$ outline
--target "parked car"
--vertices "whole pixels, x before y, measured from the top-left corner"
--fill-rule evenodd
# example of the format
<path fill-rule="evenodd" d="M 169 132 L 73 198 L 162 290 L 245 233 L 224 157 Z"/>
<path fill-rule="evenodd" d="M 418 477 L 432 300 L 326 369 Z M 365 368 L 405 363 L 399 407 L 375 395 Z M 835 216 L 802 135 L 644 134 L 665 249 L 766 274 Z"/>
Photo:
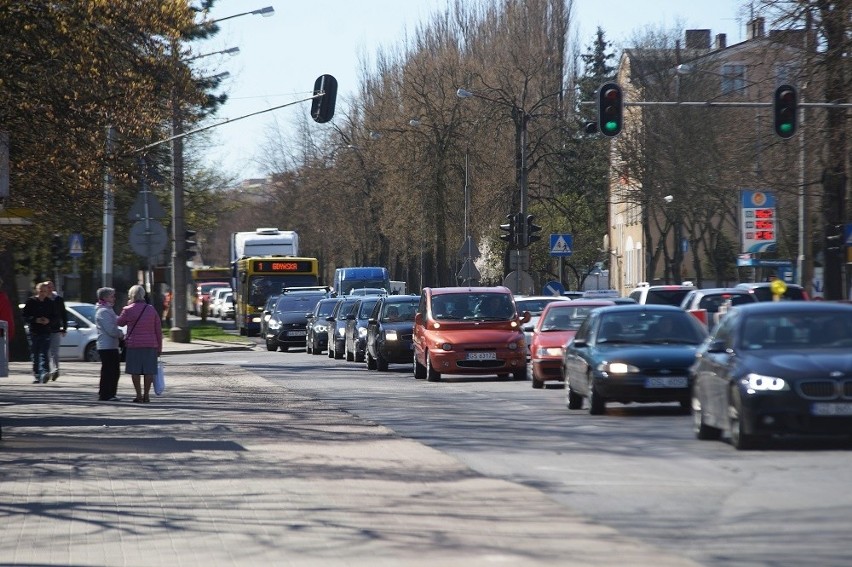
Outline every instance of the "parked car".
<path fill-rule="evenodd" d="M 340 298 L 332 313 L 327 319 L 329 323 L 328 328 L 328 354 L 329 358 L 342 359 L 344 355 L 345 333 L 346 328 L 347 316 L 359 298 L 358 296 L 347 296 Z"/>
<path fill-rule="evenodd" d="M 209 315 L 210 299 L 210 291 L 215 288 L 228 287 L 231 285 L 227 282 L 223 281 L 219 281 L 215 282 L 205 282 L 197 285 L 194 301 L 194 314 L 198 315 L 202 315 L 202 306 L 206 305 L 208 315 Z"/>
<path fill-rule="evenodd" d="M 329 323 L 328 318 L 332 313 L 336 304 L 340 301 L 338 298 L 327 298 L 319 301 L 311 315 L 308 317 L 306 329 L 306 352 L 310 354 L 319 355 L 328 347 L 328 329 Z"/>
<path fill-rule="evenodd" d="M 61 360 L 80 360 L 90 362 L 101 362 L 96 343 L 98 333 L 95 322 L 96 305 L 89 303 L 66 301 L 65 303 L 68 320 L 67 332 L 61 339 L 59 355 Z M 25 332 L 29 332 L 28 326 L 25 324 Z"/>
<path fill-rule="evenodd" d="M 547 381 L 563 381 L 562 362 L 565 345 L 571 340 L 582 323 L 595 308 L 616 305 L 609 300 L 578 299 L 573 301 L 551 302 L 545 307 L 533 330 L 529 346 L 531 357 L 530 364 L 528 368 L 533 389 L 541 389 Z"/>
<path fill-rule="evenodd" d="M 533 331 L 545 306 L 556 301 L 567 302 L 571 300 L 567 297 L 555 296 L 528 296 L 516 295 L 514 299 L 518 312 L 529 311 L 530 315 L 530 320 L 522 326 L 525 337 L 527 348 L 527 355 L 529 360 Z"/>
<path fill-rule="evenodd" d="M 526 346 L 521 326 L 531 318 L 529 312 L 518 314 L 511 291 L 503 286 L 493 287 L 467 287 L 423 288 L 415 320 L 413 339 L 414 378 L 438 382 L 443 374 L 484 375 L 495 374 L 502 378 L 512 375 L 515 380 L 526 379 Z"/>
<path fill-rule="evenodd" d="M 221 309 L 221 320 L 235 320 L 235 301 L 233 292 L 226 294 Z"/>
<path fill-rule="evenodd" d="M 381 296 L 373 295 L 367 295 L 358 298 L 356 303 L 348 314 L 344 334 L 344 354 L 347 361 L 363 362 L 365 358 L 366 336 L 368 320 L 376 304 Z"/>
<path fill-rule="evenodd" d="M 380 298 L 373 310 L 368 321 L 367 328 L 365 359 L 369 370 L 387 371 L 389 363 L 398 364 L 410 364 L 412 360 L 412 338 L 415 314 L 419 303 L 419 297 L 408 295 L 394 295 Z"/>
<path fill-rule="evenodd" d="M 212 318 L 221 317 L 221 306 L 226 294 L 232 291 L 230 287 L 220 287 L 218 288 L 213 288 L 209 294 L 209 308 L 208 315 Z"/>
<path fill-rule="evenodd" d="M 308 316 L 312 313 L 319 301 L 328 297 L 328 292 L 322 291 L 294 291 L 282 293 L 268 322 L 265 338 L 267 350 L 272 351 L 276 350 L 287 351 L 291 347 L 304 347 L 306 343 L 306 328 Z"/>
<path fill-rule="evenodd" d="M 784 302 L 761 302 L 737 307 L 724 318 L 708 341 L 699 351 L 691 372 L 693 384 L 691 403 L 695 435 L 699 439 L 719 439 L 725 432 L 729 433 L 731 444 L 738 449 L 760 448 L 772 435 L 852 435 L 852 305 L 840 303 L 788 301 Z"/>
<path fill-rule="evenodd" d="M 694 289 L 687 294 L 679 307 L 690 313 L 707 326 L 710 332 L 714 329 L 720 317 L 731 307 L 756 302 L 756 298 L 745 289 L 737 288 L 710 288 L 706 289 Z"/>
<path fill-rule="evenodd" d="M 639 304 L 653 304 L 679 306 L 682 302 L 687 293 L 688 293 L 696 288 L 690 283 L 686 282 L 680 285 L 651 285 L 647 282 L 640 282 L 636 288 L 632 289 L 628 296 L 633 299 Z"/>
<path fill-rule="evenodd" d="M 666 305 L 637 305 L 602 307 L 593 311 L 583 323 L 573 339 L 565 348 L 562 367 L 566 390 L 566 401 L 569 409 L 582 409 L 584 399 L 588 399 L 590 415 L 604 414 L 608 402 L 633 403 L 653 403 L 678 402 L 685 411 L 690 405 L 689 368 L 695 360 L 695 351 L 708 335 L 706 327 L 701 325 L 696 318 L 677 307 Z"/>
<path fill-rule="evenodd" d="M 753 282 L 751 283 L 741 283 L 737 284 L 736 288 L 743 289 L 755 296 L 757 301 L 773 301 L 773 293 L 771 287 L 773 282 Z M 810 299 L 802 286 L 795 284 L 788 284 L 784 283 L 784 291 L 780 298 L 781 300 L 804 301 Z"/>

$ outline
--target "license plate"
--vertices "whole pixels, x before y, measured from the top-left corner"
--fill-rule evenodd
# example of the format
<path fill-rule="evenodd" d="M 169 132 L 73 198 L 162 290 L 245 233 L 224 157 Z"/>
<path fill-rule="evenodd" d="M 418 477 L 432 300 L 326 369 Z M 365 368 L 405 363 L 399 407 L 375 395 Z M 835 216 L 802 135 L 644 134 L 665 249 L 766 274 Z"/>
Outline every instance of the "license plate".
<path fill-rule="evenodd" d="M 469 360 L 496 360 L 497 356 L 496 357 L 496 352 L 468 352 L 466 359 Z"/>
<path fill-rule="evenodd" d="M 302 336 L 306 336 L 306 331 L 288 331 L 286 336 L 293 336 L 291 337 Z"/>
<path fill-rule="evenodd" d="M 820 416 L 848 416 L 852 415 L 852 403 L 813 403 L 811 410 L 813 415 Z"/>
<path fill-rule="evenodd" d="M 645 380 L 645 388 L 687 388 L 687 377 L 650 377 Z"/>

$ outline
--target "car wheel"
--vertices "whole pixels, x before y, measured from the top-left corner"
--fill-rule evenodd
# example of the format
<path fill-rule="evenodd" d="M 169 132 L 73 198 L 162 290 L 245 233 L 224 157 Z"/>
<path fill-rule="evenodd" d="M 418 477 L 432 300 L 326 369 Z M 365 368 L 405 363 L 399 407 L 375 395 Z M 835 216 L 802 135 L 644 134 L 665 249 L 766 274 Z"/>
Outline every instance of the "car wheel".
<path fill-rule="evenodd" d="M 376 370 L 377 366 L 376 361 L 368 351 L 365 356 L 367 369 L 370 370 Z"/>
<path fill-rule="evenodd" d="M 281 352 L 287 352 L 289 349 L 289 345 L 280 345 L 280 348 Z"/>
<path fill-rule="evenodd" d="M 313 341 L 306 338 L 306 353 L 309 354 L 313 354 Z"/>
<path fill-rule="evenodd" d="M 605 413 L 606 407 L 606 402 L 604 398 L 597 390 L 594 384 L 591 376 L 589 376 L 589 411 L 590 415 L 601 415 Z"/>
<path fill-rule="evenodd" d="M 354 354 L 354 358 L 355 362 L 364 362 L 365 360 L 365 353 L 358 353 L 357 350 Z"/>
<path fill-rule="evenodd" d="M 98 353 L 96 341 L 91 341 L 86 347 L 84 353 L 84 360 L 88 362 L 99 362 L 101 361 L 99 353 Z"/>
<path fill-rule="evenodd" d="M 344 355 L 344 354 L 341 350 L 341 346 L 336 340 L 335 342 L 335 348 L 333 358 L 338 360 L 343 359 Z"/>
<path fill-rule="evenodd" d="M 315 355 L 321 355 L 323 350 L 320 346 L 320 345 L 315 342 L 314 342 L 312 346 L 312 354 Z"/>
<path fill-rule="evenodd" d="M 542 381 L 537 380 L 534 375 L 533 375 L 531 379 L 531 384 L 533 389 L 542 389 L 544 386 L 544 382 Z"/>
<path fill-rule="evenodd" d="M 432 364 L 428 351 L 425 353 L 426 369 L 426 375 L 427 381 L 432 382 L 436 382 L 441 380 L 441 374 L 435 370 Z"/>
<path fill-rule="evenodd" d="M 266 347 L 268 351 L 276 351 L 278 347 L 277 344 L 271 342 L 267 340 L 266 343 Z"/>
<path fill-rule="evenodd" d="M 696 438 L 700 440 L 716 440 L 720 438 L 722 431 L 717 428 L 709 426 L 704 422 L 702 405 L 700 400 L 694 392 L 691 401 L 691 409 L 693 420 L 693 427 Z"/>
<path fill-rule="evenodd" d="M 569 384 L 566 383 L 567 395 L 567 408 L 571 410 L 577 410 L 582 409 L 583 401 L 583 397 L 572 389 Z"/>
<path fill-rule="evenodd" d="M 426 368 L 417 361 L 416 352 L 413 356 L 413 371 L 415 379 L 421 380 L 426 378 Z"/>
<path fill-rule="evenodd" d="M 521 369 L 523 370 L 517 370 L 512 373 L 512 376 L 513 380 L 518 381 L 522 381 L 527 379 L 527 373 L 526 369 Z"/>
<path fill-rule="evenodd" d="M 388 371 L 388 361 L 382 356 L 380 351 L 377 350 L 376 357 L 376 366 L 379 371 L 384 372 Z"/>
<path fill-rule="evenodd" d="M 744 420 L 742 413 L 742 402 L 739 391 L 734 387 L 731 392 L 728 412 L 730 431 L 730 440 L 732 445 L 739 450 L 749 450 L 757 448 L 761 445 L 762 440 L 761 436 L 745 433 Z"/>

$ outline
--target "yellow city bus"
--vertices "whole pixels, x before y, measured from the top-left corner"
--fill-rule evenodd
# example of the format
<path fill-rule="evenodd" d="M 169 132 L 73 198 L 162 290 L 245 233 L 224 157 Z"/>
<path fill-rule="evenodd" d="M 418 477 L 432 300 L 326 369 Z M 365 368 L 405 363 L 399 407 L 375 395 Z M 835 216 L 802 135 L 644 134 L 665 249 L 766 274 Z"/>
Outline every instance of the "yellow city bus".
<path fill-rule="evenodd" d="M 236 325 L 241 335 L 255 336 L 259 333 L 261 313 L 270 295 L 280 294 L 283 287 L 294 287 L 317 286 L 319 273 L 318 260 L 314 258 L 272 256 L 270 257 L 248 257 L 239 259 L 236 263 L 236 287 L 234 291 Z"/>

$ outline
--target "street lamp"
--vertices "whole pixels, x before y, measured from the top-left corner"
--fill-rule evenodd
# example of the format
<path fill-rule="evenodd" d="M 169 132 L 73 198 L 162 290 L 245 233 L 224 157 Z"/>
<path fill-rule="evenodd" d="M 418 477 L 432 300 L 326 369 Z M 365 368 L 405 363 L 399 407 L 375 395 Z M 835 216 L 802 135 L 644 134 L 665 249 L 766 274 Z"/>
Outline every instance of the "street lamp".
<path fill-rule="evenodd" d="M 172 137 L 171 146 L 172 168 L 172 282 L 172 301 L 170 307 L 173 316 L 170 331 L 170 340 L 179 343 L 189 343 L 191 339 L 187 316 L 187 296 L 186 233 L 184 203 L 183 130 L 180 110 L 176 94 L 173 89 L 172 104 L 171 131 Z M 260 15 L 266 17 L 273 15 L 274 10 L 271 6 L 214 20 L 212 24 L 246 15 Z M 178 54 L 177 40 L 172 42 L 172 53 L 176 58 Z M 234 54 L 238 52 L 238 47 L 222 50 L 222 53 Z M 220 53 L 215 52 L 209 55 Z"/>

